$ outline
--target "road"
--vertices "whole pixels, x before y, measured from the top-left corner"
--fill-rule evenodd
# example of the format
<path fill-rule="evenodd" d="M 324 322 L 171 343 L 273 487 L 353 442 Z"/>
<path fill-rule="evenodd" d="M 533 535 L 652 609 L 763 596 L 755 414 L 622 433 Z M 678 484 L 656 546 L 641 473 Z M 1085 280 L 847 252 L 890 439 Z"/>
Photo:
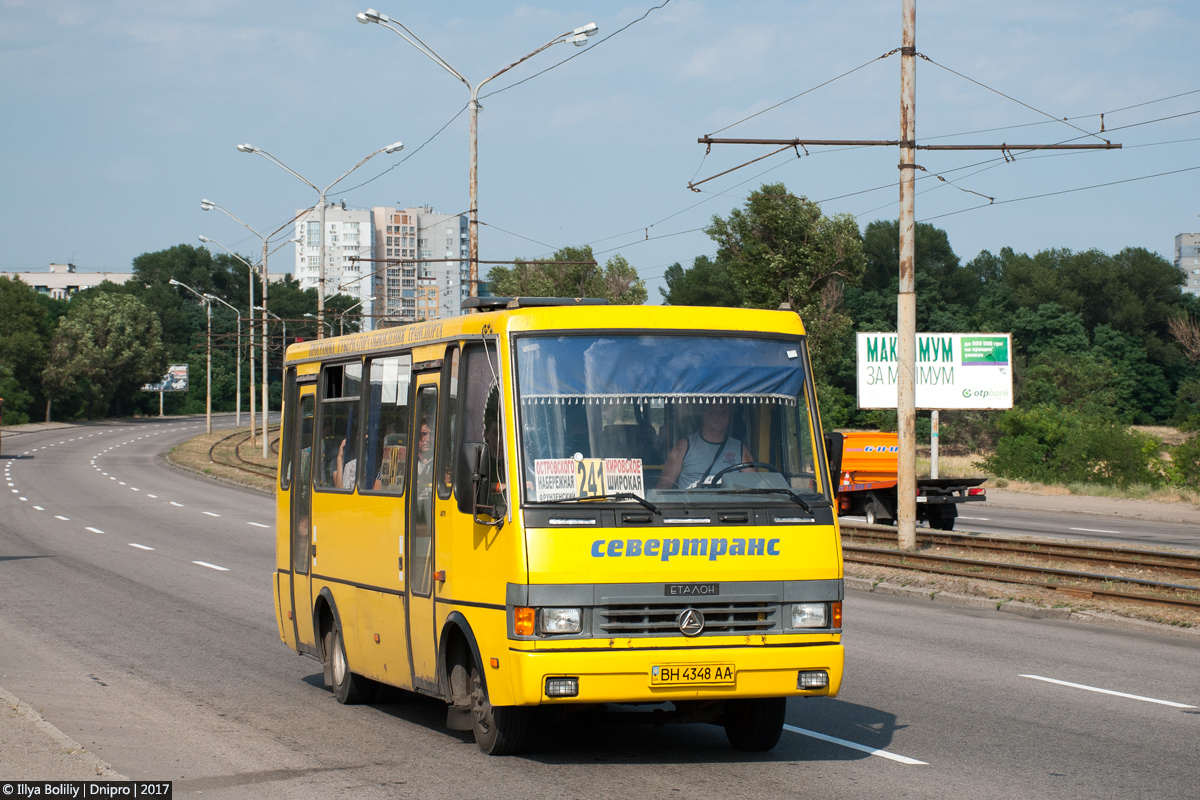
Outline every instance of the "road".
<path fill-rule="evenodd" d="M 547 721 L 540 751 L 529 757 L 487 758 L 469 737 L 444 730 L 444 706 L 421 698 L 374 706 L 340 707 L 321 683 L 319 664 L 295 655 L 280 643 L 272 611 L 273 507 L 270 498 L 165 469 L 158 454 L 203 429 L 203 421 L 149 420 L 7 436 L 1 466 L 7 490 L 0 498 L 0 683 L 125 776 L 175 781 L 176 796 L 324 798 L 670 797 L 701 798 L 1169 798 L 1195 797 L 1200 781 L 1200 646 L 1194 641 L 856 593 L 845 600 L 847 672 L 841 697 L 791 702 L 783 741 L 771 754 L 748 756 L 730 751 L 719 728 L 695 725 L 658 728 L 587 716 Z"/>

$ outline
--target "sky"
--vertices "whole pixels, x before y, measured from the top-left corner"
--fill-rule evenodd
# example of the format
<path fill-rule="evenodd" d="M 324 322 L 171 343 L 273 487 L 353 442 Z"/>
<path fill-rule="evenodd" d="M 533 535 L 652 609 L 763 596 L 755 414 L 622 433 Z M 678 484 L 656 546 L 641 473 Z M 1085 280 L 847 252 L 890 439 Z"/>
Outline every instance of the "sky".
<path fill-rule="evenodd" d="M 355 21 L 365 6 L 340 0 L 105 0 L 0 0 L 0 76 L 4 112 L 0 127 L 0 271 L 44 271 L 49 263 L 74 262 L 80 271 L 128 271 L 137 255 L 208 237 L 244 254 L 257 256 L 260 242 L 230 218 L 200 209 L 201 198 L 212 199 L 263 233 L 282 226 L 318 193 L 264 158 L 235 150 L 240 142 L 264 149 L 318 186 L 325 186 L 370 153 L 399 139 L 403 152 L 375 156 L 327 195 L 351 208 L 430 205 L 440 213 L 463 213 L 468 208 L 468 88 L 408 43 L 382 26 Z M 429 3 L 369 0 L 403 23 L 474 85 L 564 32 L 594 21 L 600 29 L 585 48 L 558 43 L 482 87 L 479 120 L 480 259 L 545 258 L 561 247 L 590 244 L 601 262 L 620 252 L 645 278 L 655 304 L 666 268 L 716 251 L 703 229 L 767 181 L 819 202 L 825 214 L 852 213 L 860 225 L 898 218 L 897 147 L 816 147 L 780 153 L 691 188 L 687 186 L 775 150 L 762 145 L 700 145 L 697 137 L 898 140 L 900 57 L 901 24 L 901 0 L 670 0 L 516 3 L 476 0 Z M 917 138 L 924 144 L 1118 142 L 1122 150 L 1055 153 L 921 152 L 916 217 L 942 228 L 964 263 L 983 251 L 1144 247 L 1172 260 L 1175 234 L 1200 231 L 1200 7 L 1194 0 L 1130 2 L 1106 0 L 917 0 Z M 291 271 L 295 257 L 288 245 L 273 258 L 271 272 Z"/>

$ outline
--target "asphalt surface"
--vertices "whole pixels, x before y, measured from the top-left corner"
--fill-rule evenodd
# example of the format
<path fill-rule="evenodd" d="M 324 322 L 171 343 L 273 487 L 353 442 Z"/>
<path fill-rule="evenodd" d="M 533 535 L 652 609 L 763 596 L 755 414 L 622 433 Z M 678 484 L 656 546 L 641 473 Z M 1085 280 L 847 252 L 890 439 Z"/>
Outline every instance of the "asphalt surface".
<path fill-rule="evenodd" d="M 103 768 L 134 779 L 173 780 L 176 793 L 221 798 L 266 797 L 696 797 L 1195 798 L 1200 781 L 1200 641 L 854 592 L 845 601 L 847 672 L 841 697 L 791 702 L 783 741 L 772 753 L 750 756 L 730 751 L 720 728 L 698 725 L 657 727 L 592 716 L 545 720 L 540 750 L 528 757 L 487 758 L 469 736 L 444 730 L 444 705 L 413 696 L 394 704 L 340 707 L 321 683 L 320 666 L 280 644 L 271 601 L 274 509 L 271 498 L 166 469 L 160 453 L 203 430 L 203 419 L 106 423 L 4 436 L 0 511 L 0 779 L 66 779 Z"/>

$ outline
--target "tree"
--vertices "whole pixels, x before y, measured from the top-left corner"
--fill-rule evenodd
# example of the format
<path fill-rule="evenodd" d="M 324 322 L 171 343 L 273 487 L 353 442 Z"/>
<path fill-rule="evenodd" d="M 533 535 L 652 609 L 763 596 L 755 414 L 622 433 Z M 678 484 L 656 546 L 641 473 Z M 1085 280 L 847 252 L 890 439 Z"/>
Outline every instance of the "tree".
<path fill-rule="evenodd" d="M 0 367 L 5 368 L 10 388 L 5 389 L 6 414 L 11 424 L 26 422 L 40 394 L 40 377 L 45 366 L 52 329 L 50 325 L 51 319 L 47 302 L 35 290 L 21 281 L 0 276 Z"/>
<path fill-rule="evenodd" d="M 493 267 L 488 274 L 488 283 L 495 296 L 565 297 L 603 298 L 614 304 L 641 305 L 648 298 L 644 282 L 625 258 L 618 254 L 609 259 L 602 269 L 595 261 L 591 246 L 565 247 L 556 252 L 549 263 L 529 263 L 519 260 L 511 267 Z"/>
<path fill-rule="evenodd" d="M 740 307 L 743 303 L 742 295 L 726 264 L 702 255 L 695 258 L 691 267 L 685 269 L 678 263 L 668 267 L 665 274 L 666 289 L 658 288 L 664 302 L 669 305 L 688 306 Z"/>
<path fill-rule="evenodd" d="M 87 390 L 89 415 L 113 414 L 119 416 L 131 405 L 134 395 L 143 384 L 159 379 L 165 372 L 168 361 L 161 339 L 162 331 L 158 317 L 136 298 L 119 294 L 98 294 L 73 303 L 66 317 L 61 320 L 52 343 L 50 359 L 42 377 L 48 391 L 59 395 L 76 384 Z"/>
<path fill-rule="evenodd" d="M 748 307 L 774 309 L 786 302 L 801 315 L 809 336 L 810 350 L 817 378 L 823 380 L 840 357 L 838 343 L 850 335 L 854 325 L 841 308 L 844 288 L 860 283 L 866 265 L 860 233 L 853 216 L 846 214 L 826 217 L 815 202 L 789 194 L 784 184 L 764 184 L 747 199 L 744 208 L 731 211 L 727 220 L 715 215 L 705 232 L 718 244 L 717 260 L 727 265 Z"/>

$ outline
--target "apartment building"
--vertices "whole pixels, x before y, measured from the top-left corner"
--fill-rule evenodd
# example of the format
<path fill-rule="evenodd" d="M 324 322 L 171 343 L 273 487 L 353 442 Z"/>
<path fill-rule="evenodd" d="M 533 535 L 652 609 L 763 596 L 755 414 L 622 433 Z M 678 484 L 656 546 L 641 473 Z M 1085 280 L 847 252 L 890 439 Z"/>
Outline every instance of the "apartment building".
<path fill-rule="evenodd" d="M 461 300 L 469 295 L 468 222 L 467 215 L 439 214 L 430 206 L 416 207 L 377 207 L 373 209 L 375 248 L 373 267 L 378 325 L 395 325 L 459 315 Z"/>
<path fill-rule="evenodd" d="M 355 315 L 362 314 L 363 330 L 373 329 L 380 302 L 374 291 L 374 277 L 371 262 L 356 260 L 361 257 L 370 258 L 375 248 L 375 231 L 372 211 L 368 209 L 347 209 L 344 203 L 327 205 L 325 215 L 326 235 L 325 298 L 341 293 L 351 295 L 362 303 L 350 313 Z M 307 212 L 298 211 L 299 216 L 296 222 L 295 277 L 303 288 L 317 287 L 321 281 L 320 260 L 320 213 L 318 209 L 312 209 Z"/>
<path fill-rule="evenodd" d="M 62 264 L 50 263 L 47 272 L 0 272 L 0 276 L 22 281 L 38 292 L 56 299 L 68 299 L 81 290 L 97 286 L 106 281 L 121 285 L 133 277 L 132 272 L 78 272 L 74 264 Z"/>
<path fill-rule="evenodd" d="M 1200 295 L 1200 233 L 1181 233 L 1175 237 L 1174 263 L 1177 268 L 1181 270 L 1185 278 L 1185 284 L 1182 291 L 1196 295 Z"/>

